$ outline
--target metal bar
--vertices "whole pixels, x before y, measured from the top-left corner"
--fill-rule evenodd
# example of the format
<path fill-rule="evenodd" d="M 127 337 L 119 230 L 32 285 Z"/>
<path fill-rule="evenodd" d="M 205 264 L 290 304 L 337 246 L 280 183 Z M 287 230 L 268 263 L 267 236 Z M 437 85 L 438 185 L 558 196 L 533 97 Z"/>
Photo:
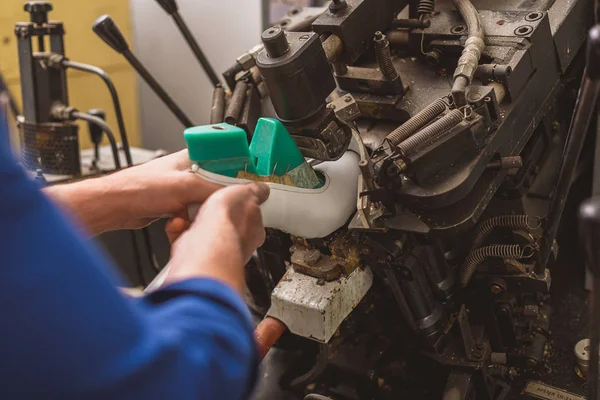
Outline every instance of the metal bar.
<path fill-rule="evenodd" d="M 187 25 L 184 21 L 179 13 L 177 12 L 172 14 L 172 17 L 198 61 L 201 65 L 210 80 L 215 87 L 220 84 L 220 81 L 212 66 L 208 60 L 189 29 Z"/>

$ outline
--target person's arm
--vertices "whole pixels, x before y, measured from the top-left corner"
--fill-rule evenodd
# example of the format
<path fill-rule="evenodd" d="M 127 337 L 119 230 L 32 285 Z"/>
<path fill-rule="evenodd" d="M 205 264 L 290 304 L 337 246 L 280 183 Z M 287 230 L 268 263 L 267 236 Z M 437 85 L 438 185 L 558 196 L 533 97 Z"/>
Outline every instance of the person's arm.
<path fill-rule="evenodd" d="M 186 149 L 176 153 L 102 177 L 89 179 L 74 183 L 47 187 L 43 191 L 66 212 L 80 222 L 91 235 L 96 235 L 107 231 L 121 229 L 137 229 L 147 225 L 159 218 L 186 214 L 187 204 L 201 203 L 221 186 L 200 179 L 189 171 L 191 163 Z"/>
<path fill-rule="evenodd" d="M 242 204 L 244 212 L 255 212 L 267 193 L 255 186 L 223 189 L 221 201 L 207 201 L 205 218 L 200 218 L 180 238 L 174 249 L 171 283 L 146 298 L 134 300 L 127 299 L 116 290 L 118 282 L 105 259 L 91 244 L 82 240 L 62 216 L 4 151 L 0 148 L 0 222 L 0 307 L 2 318 L 0 333 L 0 398 L 121 399 L 143 398 L 156 399 L 247 399 L 256 372 L 257 360 L 249 315 L 239 293 L 245 259 L 265 234 L 255 215 L 241 215 L 238 210 L 227 209 L 228 205 Z M 200 231 L 214 232 L 214 238 L 198 235 Z M 243 195 L 247 197 L 247 202 L 228 201 Z M 215 226 L 205 226 L 214 221 L 221 221 Z M 189 258 L 183 251 L 191 251 Z"/>

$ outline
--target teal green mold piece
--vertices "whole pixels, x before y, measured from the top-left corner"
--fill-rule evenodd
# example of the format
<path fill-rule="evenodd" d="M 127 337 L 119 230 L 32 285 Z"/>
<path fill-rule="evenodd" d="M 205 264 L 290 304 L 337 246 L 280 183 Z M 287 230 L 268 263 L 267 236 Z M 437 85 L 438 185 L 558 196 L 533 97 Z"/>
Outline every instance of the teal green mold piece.
<path fill-rule="evenodd" d="M 250 146 L 248 146 L 246 134 L 243 129 L 224 123 L 189 128 L 184 131 L 184 135 L 188 148 L 189 158 L 201 168 L 214 173 L 231 177 L 238 177 L 238 172 L 242 171 L 261 176 L 269 176 L 274 175 L 281 176 L 288 175 L 297 187 L 310 188 L 321 187 L 323 183 L 313 169 L 308 164 L 284 125 L 279 120 L 270 118 L 259 118 Z"/>
<path fill-rule="evenodd" d="M 208 125 L 188 128 L 184 132 L 184 137 L 188 148 L 189 158 L 198 164 L 202 169 L 219 174 L 232 177 L 236 177 L 238 172 L 246 170 L 247 172 L 256 173 L 250 154 L 245 131 L 243 129 L 224 123 Z"/>
<path fill-rule="evenodd" d="M 279 120 L 271 118 L 260 118 L 257 123 L 250 146 L 250 150 L 256 169 L 258 175 L 265 176 L 273 175 L 282 176 L 306 162 L 305 159 L 285 127 Z"/>

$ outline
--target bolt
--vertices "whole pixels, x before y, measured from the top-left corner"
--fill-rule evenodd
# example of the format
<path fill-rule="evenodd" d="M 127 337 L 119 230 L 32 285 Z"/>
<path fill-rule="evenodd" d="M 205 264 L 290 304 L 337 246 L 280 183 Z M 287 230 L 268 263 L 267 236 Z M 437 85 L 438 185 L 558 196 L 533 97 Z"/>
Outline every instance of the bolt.
<path fill-rule="evenodd" d="M 386 37 L 381 31 L 376 31 L 374 39 L 374 46 L 376 58 L 381 72 L 386 80 L 392 81 L 398 78 L 398 74 L 392 62 L 391 54 L 389 44 L 389 42 Z"/>
<path fill-rule="evenodd" d="M 346 98 L 345 96 L 345 101 L 346 103 L 350 103 L 352 100 L 353 99 L 349 96 L 347 96 Z"/>
<path fill-rule="evenodd" d="M 432 50 L 428 52 L 425 54 L 425 58 L 428 64 L 434 66 L 438 65 L 440 61 L 440 59 L 442 55 L 441 51 L 437 49 L 432 49 Z"/>
<path fill-rule="evenodd" d="M 501 286 L 494 284 L 496 285 L 492 285 L 490 288 L 491 293 L 496 295 L 501 293 L 502 291 L 502 290 Z"/>
<path fill-rule="evenodd" d="M 361 249 L 361 253 L 364 255 L 369 255 L 370 253 L 370 249 L 368 247 L 364 247 Z"/>
<path fill-rule="evenodd" d="M 332 1 L 329 6 L 329 11 L 332 13 L 336 13 L 347 8 L 347 4 L 346 0 L 332 0 Z"/>
<path fill-rule="evenodd" d="M 392 177 L 400 173 L 400 169 L 395 165 L 393 164 L 388 167 L 387 172 L 388 176 Z"/>

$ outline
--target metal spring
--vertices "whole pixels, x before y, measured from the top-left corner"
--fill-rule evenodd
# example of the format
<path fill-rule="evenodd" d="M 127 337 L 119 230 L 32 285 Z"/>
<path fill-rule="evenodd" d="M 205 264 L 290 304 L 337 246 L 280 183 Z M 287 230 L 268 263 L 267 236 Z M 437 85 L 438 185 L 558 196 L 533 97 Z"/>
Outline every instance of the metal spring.
<path fill-rule="evenodd" d="M 376 57 L 380 70 L 382 74 L 386 79 L 391 81 L 397 78 L 398 74 L 393 64 L 390 51 L 389 42 L 384 34 L 379 31 L 375 33 L 374 44 L 374 49 Z"/>
<path fill-rule="evenodd" d="M 449 130 L 461 122 L 464 117 L 464 112 L 459 109 L 454 109 L 433 123 L 402 142 L 398 146 L 402 154 L 407 157 L 415 154 L 430 144 L 434 143 Z"/>
<path fill-rule="evenodd" d="M 387 139 L 391 144 L 395 146 L 407 139 L 414 133 L 426 125 L 446 110 L 447 106 L 446 102 L 443 98 L 439 98 L 397 128 L 388 135 Z"/>
<path fill-rule="evenodd" d="M 467 286 L 478 265 L 479 265 L 488 258 L 493 257 L 499 257 L 505 259 L 518 259 L 531 257 L 533 254 L 533 250 L 530 254 L 526 254 L 526 250 L 528 249 L 532 250 L 530 246 L 521 247 L 520 245 L 489 245 L 491 246 L 482 247 L 475 250 L 470 253 L 467 258 L 461 269 L 459 278 L 461 286 L 463 287 Z"/>
<path fill-rule="evenodd" d="M 496 228 L 501 228 L 522 229 L 531 230 L 538 229 L 541 225 L 541 220 L 536 217 L 537 221 L 536 226 L 532 226 L 530 217 L 526 215 L 503 215 L 490 218 L 482 222 L 477 226 L 471 248 L 471 252 L 481 246 L 489 234 Z"/>
<path fill-rule="evenodd" d="M 420 0 L 418 6 L 417 11 L 417 15 L 429 14 L 433 13 L 435 5 L 435 1 L 433 0 Z"/>

